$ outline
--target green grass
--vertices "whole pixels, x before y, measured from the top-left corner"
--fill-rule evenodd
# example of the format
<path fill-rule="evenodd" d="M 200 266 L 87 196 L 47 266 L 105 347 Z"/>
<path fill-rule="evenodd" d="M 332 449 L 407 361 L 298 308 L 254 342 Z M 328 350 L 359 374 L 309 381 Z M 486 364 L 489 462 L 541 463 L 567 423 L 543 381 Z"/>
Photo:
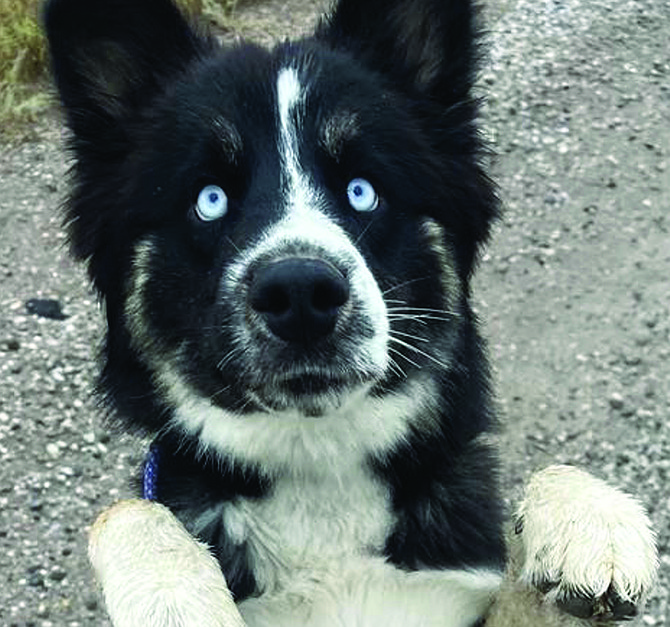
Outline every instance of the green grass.
<path fill-rule="evenodd" d="M 23 122 L 31 121 L 48 106 L 49 99 L 39 81 L 43 78 L 46 61 L 46 51 L 39 24 L 37 0 L 0 0 L 0 125 L 5 134 L 12 131 Z"/>
<path fill-rule="evenodd" d="M 45 64 L 46 53 L 42 35 L 39 24 L 38 9 L 38 2 L 34 0 L 0 0 L 0 82 L 18 84 L 34 81 L 42 72 Z"/>
<path fill-rule="evenodd" d="M 224 28 L 229 23 L 236 4 L 236 0 L 200 0 L 202 14 L 212 22 Z"/>
<path fill-rule="evenodd" d="M 47 54 L 40 21 L 40 10 L 43 0 L 0 0 L 0 135 L 9 134 L 37 119 L 38 115 L 48 108 L 50 101 L 47 89 Z M 225 26 L 231 16 L 236 0 L 176 0 L 191 15 L 200 16 L 220 26 Z"/>

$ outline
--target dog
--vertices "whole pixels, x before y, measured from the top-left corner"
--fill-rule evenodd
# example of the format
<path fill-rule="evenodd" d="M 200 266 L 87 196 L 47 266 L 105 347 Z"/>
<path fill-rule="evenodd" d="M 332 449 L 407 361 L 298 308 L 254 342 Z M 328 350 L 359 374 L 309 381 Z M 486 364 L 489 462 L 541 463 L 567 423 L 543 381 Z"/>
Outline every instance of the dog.
<path fill-rule="evenodd" d="M 191 25 L 169 0 L 49 0 L 44 13 L 54 77 L 64 107 L 75 164 L 66 215 L 74 256 L 84 261 L 104 304 L 108 324 L 99 389 L 126 429 L 154 440 L 140 479 L 147 502 L 123 504 L 104 514 L 93 535 L 92 556 L 116 627 L 177 625 L 471 627 L 484 621 L 498 595 L 507 562 L 496 453 L 491 436 L 497 427 L 484 348 L 470 302 L 470 279 L 499 210 L 495 190 L 481 163 L 483 148 L 476 127 L 478 103 L 472 94 L 479 47 L 477 7 L 467 0 L 340 0 L 312 36 L 267 50 L 246 42 L 226 48 Z M 553 598 L 574 614 L 620 618 L 633 613 L 653 581 L 655 553 L 646 515 L 633 500 L 577 473 L 587 509 L 566 505 L 575 473 L 554 470 L 544 477 L 519 518 L 525 547 L 533 550 L 523 573 L 528 585 L 552 590 Z M 605 494 L 619 509 L 603 512 L 596 530 L 588 514 Z M 546 524 L 543 496 L 558 486 L 551 504 L 553 524 Z"/>

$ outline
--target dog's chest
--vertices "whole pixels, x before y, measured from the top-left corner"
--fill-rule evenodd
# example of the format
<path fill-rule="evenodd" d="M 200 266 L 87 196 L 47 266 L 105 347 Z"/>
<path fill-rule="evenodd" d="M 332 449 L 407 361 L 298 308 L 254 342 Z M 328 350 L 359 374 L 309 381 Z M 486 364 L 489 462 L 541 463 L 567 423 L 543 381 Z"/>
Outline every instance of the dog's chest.
<path fill-rule="evenodd" d="M 388 490 L 384 485 L 363 469 L 357 468 L 335 477 L 290 477 L 279 479 L 270 495 L 262 499 L 245 499 L 229 504 L 224 511 L 224 521 L 228 534 L 237 542 L 246 544 L 255 578 L 261 589 L 270 590 L 285 583 L 285 577 L 294 577 L 297 571 L 318 571 L 338 560 L 369 555 L 380 555 L 393 523 Z"/>

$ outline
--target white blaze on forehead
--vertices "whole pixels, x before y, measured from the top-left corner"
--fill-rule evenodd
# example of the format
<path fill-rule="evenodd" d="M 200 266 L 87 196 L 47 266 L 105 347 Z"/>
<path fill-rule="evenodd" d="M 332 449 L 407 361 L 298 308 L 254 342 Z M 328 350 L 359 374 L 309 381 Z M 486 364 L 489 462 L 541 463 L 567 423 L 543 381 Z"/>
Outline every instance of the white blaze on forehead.
<path fill-rule="evenodd" d="M 297 105 L 301 103 L 304 99 L 303 88 L 298 78 L 296 70 L 292 68 L 285 68 L 280 71 L 277 80 L 277 101 L 279 113 L 280 128 L 282 135 L 282 140 L 290 142 L 294 138 L 291 133 L 296 131 L 295 126 L 293 123 L 293 113 Z"/>
<path fill-rule="evenodd" d="M 277 84 L 278 133 L 278 149 L 282 166 L 282 191 L 284 195 L 284 206 L 287 211 L 308 211 L 317 207 L 321 201 L 320 195 L 311 183 L 300 162 L 299 136 L 302 129 L 302 124 L 306 94 L 306 90 L 299 80 L 296 68 L 284 68 L 278 73 Z"/>

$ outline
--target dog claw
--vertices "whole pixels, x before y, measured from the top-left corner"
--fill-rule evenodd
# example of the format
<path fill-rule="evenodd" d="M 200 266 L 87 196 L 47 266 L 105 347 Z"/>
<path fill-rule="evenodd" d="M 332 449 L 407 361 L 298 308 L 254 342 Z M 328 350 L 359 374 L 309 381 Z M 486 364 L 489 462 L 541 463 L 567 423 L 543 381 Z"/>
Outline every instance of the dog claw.
<path fill-rule="evenodd" d="M 595 612 L 595 599 L 584 597 L 585 596 L 574 595 L 557 599 L 556 603 L 559 608 L 565 612 L 575 617 L 583 619 L 591 618 Z"/>
<path fill-rule="evenodd" d="M 565 595 L 556 599 L 556 605 L 563 611 L 577 618 L 588 619 L 596 617 L 601 620 L 614 621 L 623 621 L 630 620 L 638 614 L 638 607 L 634 601 L 622 599 L 617 593 L 610 588 L 605 595 L 598 597 L 591 597 L 576 593 Z M 548 591 L 538 586 L 538 590 L 543 593 Z"/>
<path fill-rule="evenodd" d="M 629 620 L 638 615 L 638 608 L 634 601 L 622 599 L 617 593 L 612 593 L 612 597 L 609 602 L 609 604 L 613 618 L 617 621 L 625 620 Z"/>
<path fill-rule="evenodd" d="M 556 605 L 563 611 L 577 618 L 588 619 L 596 617 L 600 619 L 618 621 L 632 620 L 638 613 L 638 609 L 634 601 L 623 599 L 610 589 L 603 597 L 591 597 L 580 594 L 567 594 L 556 599 Z M 550 590 L 537 586 L 540 592 L 545 593 Z"/>

